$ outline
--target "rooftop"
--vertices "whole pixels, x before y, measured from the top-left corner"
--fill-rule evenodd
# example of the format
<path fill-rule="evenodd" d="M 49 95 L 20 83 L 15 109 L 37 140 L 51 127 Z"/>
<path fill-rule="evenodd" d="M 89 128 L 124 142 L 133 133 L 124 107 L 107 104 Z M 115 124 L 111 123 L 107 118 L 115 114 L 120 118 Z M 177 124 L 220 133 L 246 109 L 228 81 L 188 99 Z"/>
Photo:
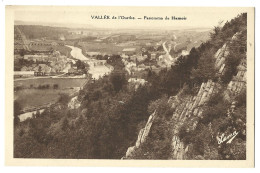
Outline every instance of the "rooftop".
<path fill-rule="evenodd" d="M 136 51 L 136 48 L 125 48 L 121 51 L 126 52 Z"/>

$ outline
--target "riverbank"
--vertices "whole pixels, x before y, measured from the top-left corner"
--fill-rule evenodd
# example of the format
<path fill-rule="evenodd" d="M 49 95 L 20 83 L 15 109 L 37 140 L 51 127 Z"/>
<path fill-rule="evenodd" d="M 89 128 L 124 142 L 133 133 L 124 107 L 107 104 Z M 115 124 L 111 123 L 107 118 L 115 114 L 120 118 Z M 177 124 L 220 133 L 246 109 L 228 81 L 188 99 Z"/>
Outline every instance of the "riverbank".
<path fill-rule="evenodd" d="M 83 61 L 87 63 L 88 63 L 89 67 L 88 73 L 92 75 L 92 78 L 96 80 L 104 76 L 105 75 L 107 75 L 113 71 L 113 67 L 108 65 L 109 64 L 103 63 L 103 61 L 102 60 L 98 60 L 86 57 L 83 52 L 81 48 L 67 45 L 66 46 L 72 49 L 70 53 L 73 58 Z"/>
<path fill-rule="evenodd" d="M 52 77 L 48 76 L 47 77 L 20 79 L 14 81 L 15 92 L 14 93 L 15 99 L 21 106 L 23 113 L 19 116 L 22 121 L 26 120 L 27 118 L 31 117 L 35 114 L 37 110 L 44 110 L 44 106 L 55 103 L 59 98 L 61 94 L 66 94 L 70 96 L 75 95 L 89 80 L 85 78 L 74 78 L 69 77 L 69 78 L 58 76 L 60 77 Z M 97 79 L 101 78 L 105 75 L 107 75 L 112 72 L 114 68 L 110 65 L 99 60 L 88 58 L 83 55 L 81 48 L 65 45 L 71 49 L 70 55 L 72 59 L 79 60 L 83 61 L 89 64 L 89 68 L 88 73 L 91 74 L 93 79 Z"/>

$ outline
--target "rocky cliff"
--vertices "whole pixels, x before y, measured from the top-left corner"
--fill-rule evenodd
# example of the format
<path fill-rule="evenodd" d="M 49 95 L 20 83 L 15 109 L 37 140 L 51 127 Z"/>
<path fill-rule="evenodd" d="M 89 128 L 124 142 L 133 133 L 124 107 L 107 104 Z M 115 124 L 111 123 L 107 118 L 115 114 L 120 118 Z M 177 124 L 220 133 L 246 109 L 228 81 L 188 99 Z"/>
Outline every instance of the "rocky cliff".
<path fill-rule="evenodd" d="M 172 142 L 172 159 L 185 159 L 185 154 L 188 150 L 188 146 L 184 146 L 183 142 L 181 142 L 178 136 L 179 128 L 183 123 L 183 122 L 187 120 L 193 122 L 191 126 L 187 131 L 195 129 L 199 118 L 201 117 L 203 110 L 203 105 L 208 102 L 211 97 L 219 92 L 221 88 L 221 84 L 209 80 L 208 82 L 202 83 L 199 91 L 197 95 L 193 97 L 191 95 L 188 101 L 181 104 L 177 106 L 176 110 L 172 118 L 178 119 L 177 124 L 173 129 L 174 130 L 173 134 L 174 134 Z M 233 78 L 228 85 L 224 93 L 228 93 L 230 101 L 237 95 L 246 87 L 246 59 L 244 58 L 240 63 L 238 67 L 237 66 L 238 71 L 237 75 L 233 77 Z M 229 54 L 229 52 L 227 44 L 224 44 L 222 48 L 217 51 L 214 57 L 216 59 L 215 63 L 215 67 L 218 71 L 218 75 L 222 75 L 225 69 L 225 63 L 224 63 L 226 59 Z M 228 110 L 227 109 L 227 114 L 234 111 L 234 102 Z M 240 33 L 236 33 L 232 38 L 231 42 L 236 39 Z"/>
<path fill-rule="evenodd" d="M 228 101 L 232 104 L 234 97 L 238 95 L 246 86 L 246 58 L 243 58 L 237 68 L 238 72 L 232 79 L 227 86 L 227 87 L 222 85 L 218 82 L 213 82 L 212 80 L 202 83 L 198 92 L 195 96 L 189 95 L 183 95 L 182 92 L 179 93 L 175 96 L 170 97 L 169 102 L 175 110 L 172 117 L 173 124 L 172 131 L 173 136 L 171 145 L 172 151 L 169 159 L 178 159 L 176 160 L 186 159 L 185 153 L 189 150 L 189 146 L 184 144 L 180 139 L 178 135 L 180 128 L 185 123 L 189 122 L 189 125 L 186 130 L 189 131 L 193 130 L 196 128 L 198 121 L 202 116 L 205 106 L 212 96 L 216 95 L 220 90 L 224 89 L 225 96 Z M 221 77 L 225 71 L 225 63 L 226 59 L 229 55 L 229 43 L 237 39 L 237 38 L 240 33 L 236 33 L 232 38 L 230 42 L 226 43 L 216 52 L 214 56 L 215 60 L 215 67 L 217 72 L 217 76 Z M 138 148 L 144 143 L 153 123 L 154 118 L 156 115 L 155 111 L 149 118 L 147 123 L 145 127 L 140 132 L 135 146 L 128 148 L 125 158 L 129 158 L 135 152 L 136 148 Z M 235 104 L 234 102 L 227 111 L 227 116 L 230 112 L 234 111 Z"/>
<path fill-rule="evenodd" d="M 148 120 L 144 128 L 141 129 L 138 135 L 137 142 L 136 140 L 135 146 L 129 147 L 127 151 L 125 156 L 121 159 L 125 159 L 131 157 L 137 148 L 139 148 L 141 144 L 145 142 L 148 135 L 151 127 L 153 123 L 153 121 L 156 115 L 156 111 L 154 111 L 154 113 L 150 115 Z"/>

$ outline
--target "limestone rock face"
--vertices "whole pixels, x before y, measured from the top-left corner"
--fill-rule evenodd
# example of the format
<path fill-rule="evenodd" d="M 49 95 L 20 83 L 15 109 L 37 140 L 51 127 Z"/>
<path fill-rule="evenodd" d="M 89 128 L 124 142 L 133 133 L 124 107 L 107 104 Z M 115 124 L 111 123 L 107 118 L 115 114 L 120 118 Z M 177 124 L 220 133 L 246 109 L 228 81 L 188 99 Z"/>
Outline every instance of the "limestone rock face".
<path fill-rule="evenodd" d="M 154 111 L 154 113 L 150 115 L 148 120 L 144 128 L 140 130 L 137 141 L 136 142 L 135 146 L 129 147 L 126 153 L 125 157 L 121 158 L 123 159 L 126 159 L 132 156 L 136 149 L 140 147 L 140 145 L 146 141 L 148 135 L 152 125 L 154 119 L 156 115 L 156 111 Z"/>
<path fill-rule="evenodd" d="M 131 146 L 133 147 L 129 147 L 126 153 L 125 157 L 121 158 L 123 159 L 126 159 L 132 156 L 132 153 L 138 148 L 135 146 Z"/>
<path fill-rule="evenodd" d="M 188 99 L 188 101 L 182 103 L 177 106 L 175 104 L 176 110 L 173 115 L 173 119 L 177 120 L 173 129 L 173 133 L 174 135 L 172 141 L 172 159 L 185 159 L 185 154 L 188 150 L 188 145 L 186 148 L 177 135 L 181 126 L 184 122 L 184 121 L 188 119 L 193 122 L 192 127 L 191 125 L 191 130 L 195 129 L 197 125 L 197 119 L 202 116 L 203 109 L 203 105 L 208 102 L 211 97 L 219 92 L 221 88 L 220 84 L 213 82 L 210 80 L 205 83 L 202 83 L 199 91 L 197 95 Z M 234 96 L 240 93 L 246 86 L 246 59 L 243 59 L 238 67 L 238 71 L 237 75 L 233 77 L 233 78 L 228 85 L 226 92 Z M 215 67 L 217 70 L 219 75 L 222 75 L 225 69 L 225 63 L 224 65 L 225 60 L 229 54 L 229 52 L 227 44 L 224 44 L 216 53 L 214 57 L 216 59 L 215 63 Z M 231 108 L 228 110 L 227 115 L 234 110 L 234 104 L 232 104 Z M 236 33 L 232 38 L 232 40 L 236 39 L 239 33 Z"/>
<path fill-rule="evenodd" d="M 180 160 L 185 159 L 185 153 L 189 150 L 189 146 L 185 146 L 178 136 L 179 131 L 183 124 L 188 121 L 190 122 L 190 126 L 188 130 L 194 130 L 196 127 L 199 119 L 202 115 L 203 111 L 203 107 L 213 96 L 219 92 L 221 88 L 220 84 L 212 81 L 211 79 L 206 82 L 201 84 L 200 88 L 197 95 L 193 96 L 189 95 L 183 96 L 181 91 L 175 96 L 171 96 L 168 101 L 172 106 L 175 110 L 172 117 L 172 121 L 174 121 L 172 129 L 173 136 L 171 145 L 172 149 L 171 157 L 170 159 Z M 246 86 L 246 59 L 243 59 L 238 67 L 238 73 L 233 78 L 228 85 L 226 91 L 232 93 L 230 94 L 236 95 L 242 91 Z M 155 111 L 150 117 L 144 129 L 141 129 L 138 136 L 138 139 L 135 146 L 128 148 L 125 159 L 126 158 L 132 155 L 136 148 L 139 148 L 141 144 L 145 142 L 145 140 L 149 133 L 150 129 L 152 125 L 155 114 Z M 225 44 L 214 54 L 215 62 L 215 67 L 217 71 L 220 76 L 224 74 L 225 68 L 224 62 L 229 54 L 229 52 L 227 44 Z M 231 39 L 236 39 L 239 33 L 236 33 Z M 232 106 L 231 108 L 229 111 L 233 111 Z"/>
<path fill-rule="evenodd" d="M 243 89 L 246 89 L 246 77 L 247 79 L 246 70 L 246 58 L 242 59 L 238 67 L 237 68 L 238 72 L 237 72 L 236 76 L 234 76 L 228 85 L 227 90 L 225 93 L 225 95 L 229 95 L 227 97 L 232 99 L 234 97 L 240 93 Z"/>
<path fill-rule="evenodd" d="M 216 53 L 214 57 L 216 58 L 215 65 L 215 66 L 217 69 L 221 69 L 221 66 L 224 64 L 225 60 L 229 53 L 228 49 L 227 44 L 224 44 Z"/>
<path fill-rule="evenodd" d="M 186 152 L 188 151 L 188 145 L 185 149 L 184 143 L 180 141 L 179 137 L 176 135 L 173 136 L 172 145 L 173 152 L 172 155 L 172 159 L 179 160 L 183 160 Z"/>
<path fill-rule="evenodd" d="M 197 95 L 193 97 L 191 96 L 188 97 L 187 101 L 185 101 L 178 106 L 177 105 L 176 110 L 173 115 L 173 118 L 175 121 L 173 129 L 172 148 L 172 150 L 171 159 L 175 159 L 180 160 L 185 159 L 185 154 L 188 150 L 188 146 L 185 147 L 183 142 L 181 142 L 178 136 L 179 130 L 180 128 L 183 124 L 188 119 L 193 121 L 193 123 L 190 130 L 194 130 L 195 129 L 197 124 L 197 120 L 195 120 L 202 116 L 201 115 L 203 111 L 203 105 L 208 102 L 211 97 L 216 93 L 219 91 L 220 87 L 217 83 L 215 83 L 210 80 L 208 82 L 204 83 L 202 83 L 199 91 Z"/>

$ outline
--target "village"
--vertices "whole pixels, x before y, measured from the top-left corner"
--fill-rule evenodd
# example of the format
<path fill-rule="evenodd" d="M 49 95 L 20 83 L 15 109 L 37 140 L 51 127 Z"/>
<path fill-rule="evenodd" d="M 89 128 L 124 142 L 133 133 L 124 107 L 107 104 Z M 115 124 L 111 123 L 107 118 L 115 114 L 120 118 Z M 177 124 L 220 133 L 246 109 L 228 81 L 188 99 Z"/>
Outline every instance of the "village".
<path fill-rule="evenodd" d="M 15 44 L 14 52 L 15 50 L 14 60 L 15 70 L 14 75 L 15 79 L 33 77 L 71 77 L 86 78 L 91 76 L 89 72 L 94 71 L 97 73 L 94 69 L 100 66 L 108 66 L 106 61 L 110 58 L 111 54 L 105 55 L 105 53 L 97 52 L 82 52 L 82 50 L 73 46 L 64 45 L 64 36 L 60 36 L 60 40 L 56 41 L 40 40 L 28 41 L 22 32 L 16 26 Z M 154 46 L 156 47 L 152 51 L 148 51 L 145 47 L 139 49 L 130 46 L 135 44 L 130 44 L 135 37 L 136 36 L 130 35 L 122 36 L 118 35 L 114 35 L 110 37 L 102 37 L 110 42 L 116 43 L 120 45 L 125 44 L 130 47 L 126 47 L 119 53 L 125 66 L 125 70 L 127 71 L 129 76 L 133 76 L 136 78 L 140 78 L 139 72 L 149 69 L 157 72 L 162 68 L 169 67 L 173 62 L 173 58 L 169 59 L 170 44 L 168 45 L 169 50 L 165 56 L 165 49 L 157 50 L 159 46 L 162 46 L 162 41 L 157 42 Z M 57 46 L 66 47 L 72 49 L 65 55 L 58 50 L 56 50 Z M 74 32 L 74 34 L 84 34 L 84 32 Z M 96 76 L 91 79 L 96 79 L 100 76 Z M 153 46 L 151 44 L 147 44 L 149 47 Z M 24 50 L 30 50 L 25 53 Z M 110 65 L 110 72 L 112 68 Z M 123 39 L 126 42 L 122 42 Z M 98 74 L 102 76 L 103 74 Z"/>
<path fill-rule="evenodd" d="M 153 72 L 157 74 L 163 69 L 170 69 L 175 63 L 179 57 L 189 54 L 190 46 L 198 44 L 199 37 L 194 40 L 188 36 L 182 37 L 181 33 L 161 32 L 156 31 L 146 34 L 132 30 L 121 33 L 111 30 L 89 30 L 71 29 L 66 32 L 62 30 L 48 37 L 36 36 L 32 37 L 30 31 L 26 32 L 25 26 L 16 26 L 14 34 L 14 90 L 16 100 L 22 105 L 24 114 L 20 117 L 24 120 L 32 115 L 32 113 L 50 103 L 55 103 L 62 93 L 71 97 L 80 91 L 88 83 L 94 83 L 98 80 L 108 76 L 112 73 L 125 74 L 129 89 L 137 91 L 139 87 L 146 85 L 148 83 L 147 78 L 148 73 Z M 117 67 L 118 59 L 123 66 Z M 73 97 L 74 102 L 78 104 L 78 100 Z"/>
<path fill-rule="evenodd" d="M 15 54 L 15 64 L 21 65 L 19 70 L 14 72 L 14 76 L 15 80 L 22 80 L 30 78 L 81 78 L 85 78 L 95 80 L 105 75 L 108 75 L 114 68 L 106 62 L 110 59 L 111 54 L 109 54 L 98 52 L 82 52 L 83 50 L 77 47 L 69 46 L 59 42 L 45 43 L 40 42 L 36 43 L 34 42 L 28 44 L 28 49 L 35 50 L 33 54 L 26 54 L 22 56 L 19 54 Z M 124 69 L 127 71 L 129 78 L 128 82 L 136 89 L 140 86 L 146 83 L 144 76 L 147 73 L 148 69 L 157 73 L 164 68 L 170 68 L 175 62 L 179 55 L 186 55 L 187 50 L 183 50 L 175 57 L 170 56 L 171 49 L 175 49 L 176 45 L 176 42 L 170 41 L 160 41 L 152 44 L 148 44 L 140 49 L 131 46 L 124 49 L 120 52 L 118 52 L 124 65 Z M 62 55 L 58 50 L 54 50 L 56 45 L 67 47 L 71 49 L 70 54 Z M 114 36 L 108 39 L 112 42 L 119 41 L 122 37 Z M 122 38 L 127 39 L 126 44 L 129 46 L 129 42 L 134 38 L 131 36 Z M 15 49 L 16 53 L 20 50 Z M 172 39 L 176 39 L 175 35 Z"/>

